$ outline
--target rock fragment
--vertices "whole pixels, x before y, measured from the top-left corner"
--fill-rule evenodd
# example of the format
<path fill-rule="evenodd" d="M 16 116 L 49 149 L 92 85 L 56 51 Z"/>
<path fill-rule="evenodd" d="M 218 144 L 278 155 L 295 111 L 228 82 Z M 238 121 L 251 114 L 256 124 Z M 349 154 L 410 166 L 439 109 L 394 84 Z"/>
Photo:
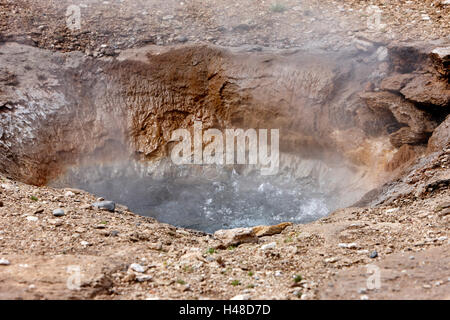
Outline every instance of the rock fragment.
<path fill-rule="evenodd" d="M 276 244 L 277 246 L 276 242 L 272 242 L 267 244 L 262 245 L 260 249 L 263 250 L 270 250 L 276 248 Z"/>
<path fill-rule="evenodd" d="M 279 223 L 281 224 L 270 226 L 259 226 L 253 227 L 253 231 L 257 237 L 269 236 L 281 233 L 285 228 L 292 225 L 292 223 Z"/>
<path fill-rule="evenodd" d="M 141 265 L 136 263 L 132 263 L 130 266 L 130 269 L 134 271 L 139 273 L 143 273 L 145 272 L 145 268 Z"/>
<path fill-rule="evenodd" d="M 243 243 L 258 243 L 258 238 L 252 228 L 237 228 L 235 229 L 223 230 L 219 230 L 214 233 L 214 237 L 222 241 L 223 246 L 226 247 L 232 246 L 236 246 Z"/>
<path fill-rule="evenodd" d="M 112 212 L 116 211 L 115 210 L 115 203 L 112 201 L 100 201 L 92 204 L 92 206 L 96 209 Z"/>
<path fill-rule="evenodd" d="M 58 209 L 53 210 L 53 216 L 57 217 L 61 217 L 65 215 L 65 213 L 63 209 L 58 208 Z"/>

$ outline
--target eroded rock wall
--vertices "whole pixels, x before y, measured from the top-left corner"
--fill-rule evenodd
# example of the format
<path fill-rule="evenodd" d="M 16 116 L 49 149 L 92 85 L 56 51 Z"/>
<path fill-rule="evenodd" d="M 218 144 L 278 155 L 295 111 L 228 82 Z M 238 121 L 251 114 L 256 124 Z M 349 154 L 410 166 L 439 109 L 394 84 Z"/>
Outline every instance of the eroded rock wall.
<path fill-rule="evenodd" d="M 60 54 L 11 43 L 1 45 L 0 170 L 17 179 L 34 184 L 43 184 L 63 171 L 65 167 L 87 157 L 114 160 L 130 157 L 142 160 L 155 160 L 170 153 L 172 131 L 179 128 L 191 128 L 194 119 L 203 121 L 204 128 L 280 128 L 281 152 L 333 162 L 348 161 L 350 165 L 368 172 L 366 180 L 384 182 L 386 170 L 394 170 L 424 151 L 429 138 L 448 113 L 448 84 L 446 56 L 422 53 L 405 57 L 405 50 L 398 47 L 362 49 L 353 48 L 340 52 L 289 50 L 252 52 L 245 48 L 226 49 L 212 46 L 150 47 L 126 51 L 117 59 L 92 59 L 77 53 Z M 423 77 L 433 78 L 424 86 L 414 86 Z"/>

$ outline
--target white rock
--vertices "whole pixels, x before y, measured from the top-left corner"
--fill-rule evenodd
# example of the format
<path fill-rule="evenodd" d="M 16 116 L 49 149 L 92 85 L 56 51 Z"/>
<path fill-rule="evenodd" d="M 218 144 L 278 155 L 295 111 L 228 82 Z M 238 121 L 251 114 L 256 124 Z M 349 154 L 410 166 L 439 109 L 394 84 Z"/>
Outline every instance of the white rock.
<path fill-rule="evenodd" d="M 251 296 L 248 294 L 240 294 L 242 295 L 237 295 L 230 299 L 231 300 L 250 300 Z"/>
<path fill-rule="evenodd" d="M 436 239 L 439 241 L 444 241 L 448 239 L 446 236 L 443 236 Z"/>
<path fill-rule="evenodd" d="M 138 275 L 137 274 L 136 279 L 138 282 L 142 282 L 151 281 L 152 279 L 153 278 L 149 275 Z"/>
<path fill-rule="evenodd" d="M 90 243 L 86 241 L 81 241 L 80 244 L 85 247 L 90 245 Z"/>
<path fill-rule="evenodd" d="M 10 265 L 10 264 L 9 260 L 2 258 L 0 258 L 0 265 L 4 265 L 5 266 Z"/>
<path fill-rule="evenodd" d="M 267 244 L 262 245 L 260 249 L 263 250 L 270 250 L 276 248 L 276 244 L 277 246 L 276 242 L 272 242 Z"/>
<path fill-rule="evenodd" d="M 376 52 L 377 57 L 378 61 L 385 61 L 387 59 L 388 55 L 388 51 L 386 47 L 379 47 Z"/>
<path fill-rule="evenodd" d="M 349 243 L 347 246 L 347 248 L 352 249 L 358 248 L 358 244 L 354 243 Z"/>
<path fill-rule="evenodd" d="M 131 269 L 136 272 L 141 273 L 145 272 L 145 268 L 141 265 L 136 263 L 134 263 L 130 265 L 130 269 Z"/>
<path fill-rule="evenodd" d="M 38 221 L 38 218 L 33 216 L 28 216 L 25 218 L 29 221 L 34 222 Z"/>
<path fill-rule="evenodd" d="M 66 197 L 71 197 L 75 196 L 75 193 L 71 192 L 73 191 L 68 191 L 63 195 Z"/>
<path fill-rule="evenodd" d="M 358 248 L 358 245 L 355 243 L 340 243 L 337 245 L 341 248 L 353 249 Z"/>

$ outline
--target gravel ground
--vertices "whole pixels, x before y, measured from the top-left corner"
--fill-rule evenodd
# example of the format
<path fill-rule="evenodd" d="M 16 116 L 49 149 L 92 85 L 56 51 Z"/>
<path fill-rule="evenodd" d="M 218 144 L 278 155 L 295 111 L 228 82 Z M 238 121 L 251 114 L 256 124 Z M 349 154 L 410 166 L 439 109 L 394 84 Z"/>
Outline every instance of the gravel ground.
<path fill-rule="evenodd" d="M 117 54 L 119 50 L 140 46 L 151 43 L 161 45 L 183 42 L 208 42 L 225 46 L 251 45 L 284 48 L 318 46 L 339 49 L 344 39 L 367 39 L 378 42 L 403 41 L 418 41 L 448 38 L 450 34 L 450 4 L 443 0 L 389 1 L 364 1 L 346 0 L 342 1 L 320 0 L 294 1 L 290 0 L 270 1 L 246 0 L 208 1 L 192 0 L 184 1 L 162 0 L 143 1 L 135 0 L 116 0 L 106 1 L 86 0 L 82 1 L 54 0 L 0 0 L 0 32 L 4 39 L 13 39 L 52 50 L 67 51 L 77 50 L 96 56 Z M 74 3 L 79 4 L 81 18 L 80 23 L 81 28 L 72 31 L 67 28 L 66 17 L 67 8 Z"/>
<path fill-rule="evenodd" d="M 450 230 L 450 195 L 448 190 L 436 190 L 431 197 L 413 201 L 409 199 L 400 200 L 394 205 L 363 209 L 353 208 L 338 210 L 329 217 L 308 225 L 291 225 L 273 235 L 259 237 L 257 243 L 244 243 L 238 246 L 229 246 L 214 236 L 161 224 L 152 219 L 135 215 L 119 204 L 114 212 L 103 211 L 90 206 L 97 198 L 82 191 L 70 189 L 60 190 L 47 187 L 33 187 L 1 177 L 0 240 L 0 298 L 17 299 L 67 299 L 76 298 L 113 299 L 229 299 L 234 297 L 250 299 L 325 299 L 408 298 L 412 299 L 449 298 L 450 286 L 449 240 Z M 368 282 L 367 266 L 380 273 L 380 287 L 373 288 Z M 64 210 L 65 216 L 55 217 L 53 211 L 58 208 Z M 73 278 L 78 269 L 80 278 Z"/>

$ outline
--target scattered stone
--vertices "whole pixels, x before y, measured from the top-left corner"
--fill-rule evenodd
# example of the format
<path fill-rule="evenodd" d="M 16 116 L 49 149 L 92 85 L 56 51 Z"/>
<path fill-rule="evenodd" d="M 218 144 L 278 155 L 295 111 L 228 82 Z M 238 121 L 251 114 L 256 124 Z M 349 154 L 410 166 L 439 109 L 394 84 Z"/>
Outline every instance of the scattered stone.
<path fill-rule="evenodd" d="M 378 257 L 378 255 L 377 251 L 373 251 L 370 255 L 370 258 L 374 259 L 374 258 Z"/>
<path fill-rule="evenodd" d="M 86 241 L 85 241 L 81 241 L 80 244 L 85 247 L 92 245 L 88 242 Z"/>
<path fill-rule="evenodd" d="M 60 209 L 57 209 L 53 210 L 53 216 L 57 217 L 61 217 L 65 215 L 65 214 L 64 210 L 59 208 Z"/>
<path fill-rule="evenodd" d="M 369 300 L 369 297 L 366 295 L 361 295 L 360 298 L 360 300 Z"/>
<path fill-rule="evenodd" d="M 366 294 L 367 293 L 367 289 L 365 288 L 360 288 L 359 290 L 358 288 L 358 293 L 361 294 Z"/>
<path fill-rule="evenodd" d="M 44 212 L 44 209 L 43 208 L 39 208 L 35 210 L 34 213 L 35 214 L 40 214 Z"/>
<path fill-rule="evenodd" d="M 34 222 L 38 221 L 38 218 L 33 216 L 28 216 L 25 218 L 29 221 Z"/>
<path fill-rule="evenodd" d="M 253 231 L 257 237 L 269 236 L 281 233 L 285 228 L 292 225 L 293 224 L 288 222 L 286 223 L 281 223 L 277 225 L 269 226 L 259 226 L 253 227 Z"/>
<path fill-rule="evenodd" d="M 267 244 L 262 245 L 260 249 L 263 250 L 270 250 L 276 248 L 277 245 L 276 242 L 272 242 Z"/>
<path fill-rule="evenodd" d="M 162 19 L 164 21 L 172 20 L 174 17 L 173 15 L 165 15 L 167 16 L 163 16 Z"/>
<path fill-rule="evenodd" d="M 236 246 L 243 243 L 258 243 L 258 238 L 254 232 L 252 228 L 237 228 L 235 229 L 223 230 L 219 230 L 214 233 L 214 237 L 222 241 L 224 247 L 226 248 L 230 246 Z"/>
<path fill-rule="evenodd" d="M 185 36 L 177 36 L 175 39 L 176 41 L 180 43 L 184 43 L 188 41 L 188 38 Z"/>
<path fill-rule="evenodd" d="M 448 237 L 444 236 L 437 238 L 437 241 L 444 241 L 448 239 Z"/>
<path fill-rule="evenodd" d="M 68 192 L 65 192 L 64 196 L 67 197 L 71 197 L 75 196 L 75 193 L 71 191 L 66 191 Z"/>
<path fill-rule="evenodd" d="M 338 246 L 339 247 L 341 248 L 354 249 L 358 248 L 358 245 L 355 243 L 339 243 Z"/>
<path fill-rule="evenodd" d="M 153 280 L 151 279 L 153 278 L 149 275 L 136 275 L 135 279 L 137 280 L 135 281 L 141 282 L 145 282 Z"/>
<path fill-rule="evenodd" d="M 6 259 L 2 258 L 0 258 L 0 265 L 6 266 L 10 265 L 10 261 Z"/>
<path fill-rule="evenodd" d="M 230 299 L 231 300 L 250 300 L 251 298 L 252 297 L 248 294 L 239 294 L 241 295 L 237 295 Z"/>
<path fill-rule="evenodd" d="M 63 222 L 59 219 L 48 219 L 48 222 L 51 224 L 56 226 L 57 227 L 63 225 Z"/>
<path fill-rule="evenodd" d="M 93 207 L 97 209 L 107 211 L 114 212 L 115 208 L 115 203 L 112 201 L 99 201 L 101 202 L 96 202 L 92 204 Z"/>
<path fill-rule="evenodd" d="M 336 257 L 330 257 L 332 258 L 327 258 L 323 261 L 326 263 L 334 263 L 338 261 L 340 259 Z"/>
<path fill-rule="evenodd" d="M 143 273 L 145 272 L 145 268 L 141 265 L 136 263 L 132 263 L 130 266 L 130 269 L 134 271 L 139 273 Z"/>
<path fill-rule="evenodd" d="M 114 230 L 110 232 L 110 235 L 114 237 L 118 236 L 119 232 L 119 231 Z"/>

